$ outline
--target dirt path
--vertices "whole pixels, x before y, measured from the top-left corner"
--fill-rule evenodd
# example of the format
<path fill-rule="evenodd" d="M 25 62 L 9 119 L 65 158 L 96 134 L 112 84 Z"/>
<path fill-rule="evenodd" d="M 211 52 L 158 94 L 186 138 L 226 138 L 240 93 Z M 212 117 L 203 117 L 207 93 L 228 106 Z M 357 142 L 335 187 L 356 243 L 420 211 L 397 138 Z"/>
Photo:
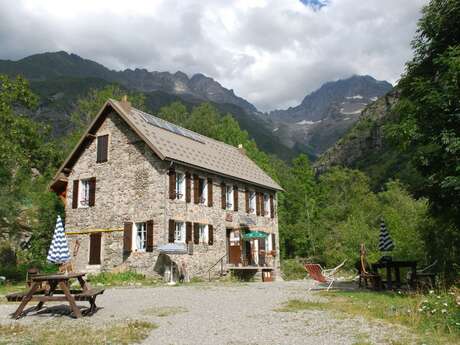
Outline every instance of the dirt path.
<path fill-rule="evenodd" d="M 398 334 L 393 327 L 356 318 L 343 317 L 326 311 L 310 310 L 299 312 L 283 312 L 275 311 L 288 299 L 316 300 L 320 298 L 317 294 L 307 292 L 307 282 L 277 282 L 275 283 L 223 284 L 204 284 L 174 287 L 136 288 L 120 288 L 108 289 L 97 302 L 101 308 L 95 315 L 78 320 L 71 319 L 66 315 L 34 314 L 17 321 L 22 324 L 33 323 L 48 323 L 50 318 L 58 319 L 63 327 L 98 323 L 103 324 L 111 322 L 128 320 L 145 320 L 155 322 L 158 326 L 142 344 L 197 344 L 201 345 L 214 344 L 312 344 L 316 345 L 325 344 L 391 344 L 390 339 L 396 339 Z M 10 322 L 9 315 L 17 306 L 13 304 L 0 304 L 0 323 Z"/>

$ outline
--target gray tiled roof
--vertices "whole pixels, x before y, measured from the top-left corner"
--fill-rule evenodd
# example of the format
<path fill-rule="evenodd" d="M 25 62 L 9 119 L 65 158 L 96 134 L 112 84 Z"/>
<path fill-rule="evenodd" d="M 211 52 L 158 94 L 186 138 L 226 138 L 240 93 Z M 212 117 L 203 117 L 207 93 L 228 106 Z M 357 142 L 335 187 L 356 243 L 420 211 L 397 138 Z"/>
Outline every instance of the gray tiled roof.
<path fill-rule="evenodd" d="M 237 148 L 219 141 L 210 138 L 177 126 L 134 108 L 112 99 L 108 102 L 112 104 L 117 111 L 122 113 L 127 121 L 141 136 L 152 149 L 157 154 L 163 159 L 179 162 L 229 177 L 272 189 L 281 190 L 281 187 L 249 158 Z M 162 125 L 170 126 L 177 129 L 177 132 L 183 132 L 182 135 L 174 133 L 173 131 L 161 128 L 146 121 L 150 118 Z"/>

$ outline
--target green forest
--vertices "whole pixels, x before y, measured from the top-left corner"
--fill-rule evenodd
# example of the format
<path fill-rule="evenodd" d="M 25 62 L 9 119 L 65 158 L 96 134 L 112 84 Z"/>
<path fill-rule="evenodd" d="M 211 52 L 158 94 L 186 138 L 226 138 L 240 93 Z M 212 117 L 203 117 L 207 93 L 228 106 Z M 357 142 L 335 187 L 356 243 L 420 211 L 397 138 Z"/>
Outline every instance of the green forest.
<path fill-rule="evenodd" d="M 209 102 L 189 107 L 177 101 L 162 108 L 157 115 L 167 120 L 202 134 L 235 146 L 242 143 L 247 154 L 283 187 L 278 203 L 281 254 L 286 268 L 297 258 L 316 261 L 328 266 L 334 266 L 346 259 L 350 269 L 359 257 L 359 244 L 365 242 L 370 261 L 376 260 L 382 255 L 377 249 L 380 219 L 384 219 L 395 243 L 394 257 L 400 259 L 416 259 L 421 266 L 437 261 L 437 268 L 446 282 L 451 283 L 458 279 L 460 260 L 460 77 L 460 6 L 457 1 L 435 0 L 425 7 L 413 43 L 413 58 L 407 62 L 405 71 L 396 87 L 399 97 L 395 116 L 385 126 L 385 133 L 394 151 L 409 158 L 416 170 L 412 183 L 391 178 L 377 185 L 362 171 L 336 167 L 318 175 L 308 157 L 302 154 L 288 162 L 263 152 L 231 115 L 222 113 Z M 93 89 L 84 97 L 78 99 L 71 117 L 73 130 L 71 134 L 54 141 L 50 135 L 50 129 L 25 115 L 25 110 L 37 107 L 38 97 L 32 93 L 27 79 L 0 76 L 0 241 L 0 274 L 11 278 L 20 277 L 24 266 L 34 264 L 43 266 L 57 213 L 63 214 L 63 206 L 55 195 L 49 191 L 49 183 L 57 168 L 72 149 L 82 132 L 108 98 L 120 99 L 127 92 L 116 84 Z M 142 94 L 131 91 L 127 96 L 134 107 L 148 111 L 148 107 Z"/>

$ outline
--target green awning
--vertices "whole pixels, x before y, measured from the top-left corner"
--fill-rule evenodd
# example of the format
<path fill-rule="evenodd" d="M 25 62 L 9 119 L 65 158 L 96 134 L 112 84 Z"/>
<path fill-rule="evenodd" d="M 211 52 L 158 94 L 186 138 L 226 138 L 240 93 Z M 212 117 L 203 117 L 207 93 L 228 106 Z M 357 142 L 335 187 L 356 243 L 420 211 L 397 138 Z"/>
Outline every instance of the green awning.
<path fill-rule="evenodd" d="M 260 231 L 250 231 L 242 235 L 243 240 L 247 240 L 263 238 L 267 238 L 268 236 L 268 234 L 264 232 Z"/>

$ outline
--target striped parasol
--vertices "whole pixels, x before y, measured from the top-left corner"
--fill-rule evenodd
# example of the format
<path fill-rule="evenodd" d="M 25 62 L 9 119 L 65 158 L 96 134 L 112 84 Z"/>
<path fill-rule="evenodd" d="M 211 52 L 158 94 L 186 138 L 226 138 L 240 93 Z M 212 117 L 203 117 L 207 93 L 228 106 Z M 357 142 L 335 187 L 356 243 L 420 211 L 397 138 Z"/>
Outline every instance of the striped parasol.
<path fill-rule="evenodd" d="M 64 230 L 64 229 L 61 217 L 58 215 L 55 229 L 53 237 L 47 258 L 48 261 L 53 263 L 60 264 L 70 261 L 70 254 L 68 245 Z"/>
<path fill-rule="evenodd" d="M 388 251 L 390 251 L 394 249 L 394 245 L 393 241 L 390 236 L 385 224 L 384 220 L 382 218 L 381 222 L 380 227 L 379 250 L 383 252 Z"/>

